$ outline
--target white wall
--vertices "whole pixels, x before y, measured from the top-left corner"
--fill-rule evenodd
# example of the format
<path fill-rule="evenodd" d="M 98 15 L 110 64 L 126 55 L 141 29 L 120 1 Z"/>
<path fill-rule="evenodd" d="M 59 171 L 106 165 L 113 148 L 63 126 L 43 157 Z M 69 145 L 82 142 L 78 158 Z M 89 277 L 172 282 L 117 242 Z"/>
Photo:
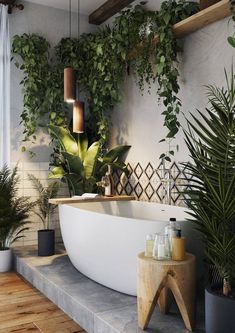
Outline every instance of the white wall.
<path fill-rule="evenodd" d="M 191 34 L 185 38 L 184 49 L 180 62 L 180 69 L 181 75 L 180 84 L 181 88 L 180 97 L 182 100 L 184 113 L 187 115 L 197 109 L 204 110 L 205 106 L 207 102 L 204 85 L 211 84 L 215 84 L 220 86 L 225 83 L 224 76 L 224 66 L 230 71 L 234 49 L 227 42 L 228 35 L 233 33 L 234 29 L 232 21 L 229 24 L 229 19 L 224 19 Z M 127 159 L 130 163 L 135 163 L 139 162 L 145 164 L 149 162 L 159 163 L 159 157 L 162 152 L 166 151 L 167 147 L 164 143 L 158 144 L 159 140 L 163 138 L 166 132 L 165 128 L 163 128 L 163 118 L 160 114 L 163 109 L 159 104 L 153 87 L 151 96 L 146 92 L 142 97 L 132 75 L 125 78 L 125 84 L 123 90 L 123 100 L 121 104 L 113 110 L 113 115 L 112 119 L 113 125 L 111 137 L 111 144 L 122 143 L 128 143 L 132 146 Z M 180 148 L 179 152 L 175 155 L 175 161 L 188 161 L 188 154 L 184 143 L 182 131 L 180 132 L 175 143 L 179 144 Z M 183 118 L 181 118 L 181 123 L 184 123 Z"/>
<path fill-rule="evenodd" d="M 20 179 L 19 190 L 19 195 L 30 196 L 31 200 L 36 200 L 37 194 L 28 178 L 29 173 L 33 174 L 46 186 L 48 182 L 48 176 L 49 160 L 51 149 L 49 146 L 49 137 L 43 134 L 39 135 L 38 145 L 33 149 L 37 154 L 35 158 L 31 159 L 28 154 L 20 151 L 23 129 L 23 127 L 19 125 L 20 121 L 20 115 L 23 109 L 23 101 L 22 88 L 19 83 L 22 79 L 23 74 L 15 67 L 14 62 L 12 62 L 11 69 L 11 158 L 12 166 L 19 162 L 18 166 Z M 42 35 L 50 42 L 52 46 L 56 44 L 64 37 L 68 37 L 69 33 L 69 29 L 68 12 L 50 7 L 38 5 L 23 1 L 25 7 L 23 11 L 15 11 L 9 16 L 10 20 L 10 27 L 11 37 L 16 34 L 20 35 L 24 33 L 36 33 Z M 25 237 L 14 245 L 29 245 L 37 243 L 37 232 L 42 226 L 36 215 L 32 213 L 31 218 L 32 224 L 29 225 L 30 229 L 25 233 Z M 80 33 L 94 31 L 95 27 L 88 24 L 88 16 L 80 16 Z M 56 231 L 56 237 L 57 241 L 61 240 L 60 231 L 58 223 L 58 214 L 56 213 L 53 218 L 53 226 Z M 77 37 L 77 14 L 73 14 L 73 36 Z M 61 188 L 61 196 L 68 196 L 66 188 Z"/>
<path fill-rule="evenodd" d="M 61 10 L 24 1 L 21 1 L 25 7 L 23 11 L 15 10 L 11 16 L 10 14 L 10 32 L 12 37 L 16 34 L 20 35 L 24 33 L 36 33 L 45 37 L 49 41 L 52 46 L 57 44 L 63 37 L 69 37 L 69 15 L 67 11 Z M 32 149 L 38 154 L 36 156 L 32 161 L 29 157 L 27 153 L 21 153 L 20 149 L 23 129 L 22 126 L 19 126 L 21 113 L 23 108 L 23 99 L 21 91 L 22 88 L 19 84 L 23 76 L 23 74 L 15 67 L 14 62 L 12 62 L 11 71 L 11 148 L 11 162 L 22 161 L 48 162 L 51 150 L 49 146 L 49 140 L 47 136 L 43 135 L 39 136 L 38 145 Z M 80 14 L 80 33 L 94 31 L 95 26 L 88 24 L 88 17 Z M 77 13 L 72 13 L 72 36 L 76 37 L 78 29 L 77 24 Z"/>

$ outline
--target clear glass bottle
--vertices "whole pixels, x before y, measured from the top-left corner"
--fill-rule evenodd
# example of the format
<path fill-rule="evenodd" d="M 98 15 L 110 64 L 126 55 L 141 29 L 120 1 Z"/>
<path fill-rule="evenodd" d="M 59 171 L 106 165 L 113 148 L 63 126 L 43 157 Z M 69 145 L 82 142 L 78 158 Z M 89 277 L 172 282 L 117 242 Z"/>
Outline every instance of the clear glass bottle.
<path fill-rule="evenodd" d="M 151 258 L 153 255 L 154 238 L 155 237 L 151 234 L 148 234 L 146 237 L 146 243 L 145 252 L 145 256 Z"/>
<path fill-rule="evenodd" d="M 153 255 L 154 259 L 159 260 L 169 260 L 171 259 L 170 250 L 169 239 L 167 235 L 163 234 L 157 234 L 156 238 L 155 239 L 153 251 Z"/>

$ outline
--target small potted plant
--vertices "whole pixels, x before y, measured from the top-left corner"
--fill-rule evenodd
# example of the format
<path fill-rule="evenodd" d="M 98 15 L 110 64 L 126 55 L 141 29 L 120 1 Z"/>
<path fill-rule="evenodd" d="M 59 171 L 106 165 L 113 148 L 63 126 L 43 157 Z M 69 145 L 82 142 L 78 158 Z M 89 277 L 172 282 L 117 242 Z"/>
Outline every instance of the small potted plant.
<path fill-rule="evenodd" d="M 193 121 L 188 121 L 188 130 L 185 131 L 186 141 L 193 163 L 189 165 L 184 164 L 188 171 L 192 176 L 191 189 L 187 191 L 188 197 L 187 201 L 188 205 L 191 210 L 190 214 L 196 224 L 197 228 L 202 234 L 204 240 L 206 259 L 213 264 L 220 274 L 221 280 L 224 283 L 206 286 L 205 296 L 206 312 L 206 333 L 221 333 L 234 332 L 235 324 L 235 232 L 235 80 L 233 71 L 232 69 L 231 81 L 226 74 L 227 87 L 222 89 L 212 86 L 208 86 L 208 95 L 210 107 L 206 109 L 206 114 L 198 111 L 196 115 L 192 115 Z"/>
<path fill-rule="evenodd" d="M 37 191 L 39 198 L 35 201 L 36 209 L 33 210 L 35 214 L 39 217 L 43 225 L 43 229 L 38 230 L 38 256 L 52 256 L 55 252 L 55 230 L 51 228 L 51 218 L 53 213 L 57 206 L 49 203 L 49 199 L 54 198 L 57 196 L 59 189 L 59 183 L 55 181 L 54 182 L 50 182 L 48 186 L 44 187 L 42 183 L 33 174 L 28 175 L 30 180 L 33 184 L 34 189 Z"/>
<path fill-rule="evenodd" d="M 29 223 L 29 215 L 32 208 L 33 203 L 30 203 L 29 198 L 23 197 L 18 197 L 17 195 L 19 179 L 17 175 L 17 166 L 12 171 L 5 165 L 0 172 L 0 272 L 5 272 L 11 270 L 12 256 L 12 251 L 10 247 L 12 243 L 19 239 L 23 237 L 22 232 L 28 229 L 25 225 Z"/>

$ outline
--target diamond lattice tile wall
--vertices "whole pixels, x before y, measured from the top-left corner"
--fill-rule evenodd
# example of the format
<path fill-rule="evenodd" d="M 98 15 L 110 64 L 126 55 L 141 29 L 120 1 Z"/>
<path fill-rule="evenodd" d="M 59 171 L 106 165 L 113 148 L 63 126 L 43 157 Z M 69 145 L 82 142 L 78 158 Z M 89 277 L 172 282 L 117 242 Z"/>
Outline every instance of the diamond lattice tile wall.
<path fill-rule="evenodd" d="M 129 173 L 128 175 L 119 172 L 114 172 L 113 175 L 116 192 L 119 195 L 123 194 L 126 195 L 135 195 L 138 199 L 138 200 L 155 202 L 168 203 L 167 190 L 167 180 L 164 181 L 164 168 L 162 163 L 155 165 L 150 162 L 145 165 L 139 163 L 131 165 L 129 162 L 127 166 Z M 184 166 L 180 163 L 173 162 L 168 168 L 170 173 L 171 187 L 171 204 L 182 206 L 184 206 L 184 192 L 188 187 L 190 183 L 191 175 L 187 174 Z"/>

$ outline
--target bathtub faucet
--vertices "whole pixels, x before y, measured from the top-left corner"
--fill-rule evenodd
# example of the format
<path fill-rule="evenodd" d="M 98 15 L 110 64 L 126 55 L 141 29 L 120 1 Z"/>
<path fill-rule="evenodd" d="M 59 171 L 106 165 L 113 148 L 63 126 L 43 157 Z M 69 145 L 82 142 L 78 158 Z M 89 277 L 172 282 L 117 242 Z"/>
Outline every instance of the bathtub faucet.
<path fill-rule="evenodd" d="M 171 205 L 171 201 L 172 187 L 174 186 L 175 182 L 171 175 L 171 173 L 170 169 L 166 169 L 165 166 L 164 162 L 163 165 L 163 177 L 161 178 L 161 182 L 163 186 L 165 193 L 166 203 L 170 205 Z"/>
<path fill-rule="evenodd" d="M 105 196 L 113 196 L 114 194 L 114 182 L 112 176 L 112 172 L 111 165 L 108 165 L 108 168 L 106 173 L 105 176 L 102 177 L 101 182 L 101 186 L 104 188 Z"/>

